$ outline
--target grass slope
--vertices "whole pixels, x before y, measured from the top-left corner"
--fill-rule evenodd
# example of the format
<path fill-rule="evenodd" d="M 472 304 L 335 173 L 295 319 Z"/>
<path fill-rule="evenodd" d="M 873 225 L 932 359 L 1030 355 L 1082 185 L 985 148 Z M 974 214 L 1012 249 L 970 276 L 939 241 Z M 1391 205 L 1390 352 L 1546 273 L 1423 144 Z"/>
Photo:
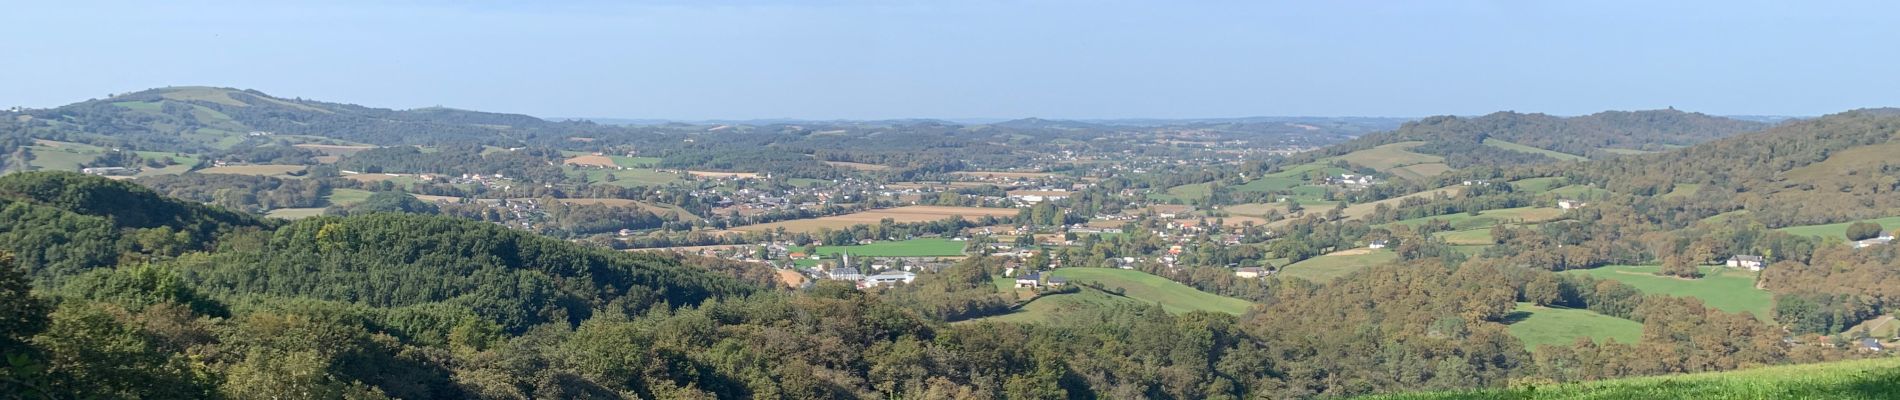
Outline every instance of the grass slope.
<path fill-rule="evenodd" d="M 1509 150 L 1528 153 L 1539 154 L 1560 160 L 1567 161 L 1588 161 L 1586 157 L 1539 148 L 1507 141 L 1487 138 L 1482 143 L 1488 146 Z"/>
<path fill-rule="evenodd" d="M 1471 215 L 1467 213 L 1460 213 L 1410 219 L 1396 222 L 1394 224 L 1416 227 L 1433 220 L 1441 220 L 1451 224 L 1454 230 L 1464 230 L 1486 228 L 1505 222 L 1517 222 L 1534 223 L 1547 221 L 1560 217 L 1563 213 L 1562 209 L 1543 207 L 1522 207 L 1518 208 L 1487 210 L 1482 211 L 1477 215 Z"/>
<path fill-rule="evenodd" d="M 1238 314 L 1247 310 L 1252 304 L 1244 300 L 1207 293 L 1168 279 L 1138 271 L 1106 268 L 1062 268 L 1051 272 L 1056 276 L 1066 278 L 1073 282 L 1094 282 L 1110 288 L 1123 288 L 1125 296 L 1149 303 L 1159 303 L 1170 312 L 1210 311 L 1232 314 Z"/>
<path fill-rule="evenodd" d="M 1365 251 L 1350 250 L 1311 258 L 1283 267 L 1279 273 L 1285 276 L 1296 277 L 1315 282 L 1325 283 L 1364 268 L 1385 263 L 1397 259 L 1396 253 L 1385 249 Z"/>
<path fill-rule="evenodd" d="M 1637 322 L 1600 314 L 1587 310 L 1543 307 L 1527 303 L 1517 303 L 1516 308 L 1506 316 L 1509 332 L 1525 344 L 1526 348 L 1534 350 L 1543 345 L 1567 346 L 1575 342 L 1576 338 L 1585 337 L 1600 342 L 1606 339 L 1613 339 L 1620 343 L 1636 343 L 1642 336 L 1642 325 Z"/>
<path fill-rule="evenodd" d="M 1708 306 L 1728 312 L 1749 312 L 1758 318 L 1768 319 L 1772 305 L 1772 294 L 1755 287 L 1756 277 L 1754 272 L 1738 269 L 1710 266 L 1701 268 L 1706 277 L 1691 280 L 1655 275 L 1660 266 L 1606 266 L 1594 269 L 1566 271 L 1572 273 L 1588 274 L 1597 278 L 1617 280 L 1650 294 L 1662 294 L 1681 297 L 1693 297 L 1701 300 Z"/>
<path fill-rule="evenodd" d="M 1622 379 L 1564 384 L 1539 385 L 1502 389 L 1430 393 L 1411 393 L 1369 397 L 1373 399 L 1403 400 L 1418 399 L 1753 399 L 1892 399 L 1900 395 L 1900 358 L 1871 359 L 1813 364 L 1778 366 L 1735 371 Z"/>
<path fill-rule="evenodd" d="M 1846 228 L 1854 222 L 1845 223 L 1786 227 L 1778 230 L 1794 235 L 1833 237 L 1846 239 Z M 1900 216 L 1866 220 L 1879 224 L 1886 230 L 1900 229 Z"/>
<path fill-rule="evenodd" d="M 1138 271 L 1100 268 L 1062 268 L 1049 273 L 1069 279 L 1072 282 L 1094 282 L 1110 288 L 1123 288 L 1124 294 L 1116 295 L 1086 288 L 1077 293 L 1045 296 L 1031 301 L 1015 312 L 978 319 L 982 321 L 1015 322 L 1054 322 L 1065 316 L 1093 308 L 1117 305 L 1145 306 L 1158 303 L 1166 310 L 1173 313 L 1204 311 L 1238 314 L 1246 311 L 1252 304 L 1247 301 L 1203 292 L 1170 280 Z M 995 282 L 1002 291 L 1013 291 L 1013 278 L 996 278 Z M 1027 298 L 1028 292 L 1019 292 Z"/>

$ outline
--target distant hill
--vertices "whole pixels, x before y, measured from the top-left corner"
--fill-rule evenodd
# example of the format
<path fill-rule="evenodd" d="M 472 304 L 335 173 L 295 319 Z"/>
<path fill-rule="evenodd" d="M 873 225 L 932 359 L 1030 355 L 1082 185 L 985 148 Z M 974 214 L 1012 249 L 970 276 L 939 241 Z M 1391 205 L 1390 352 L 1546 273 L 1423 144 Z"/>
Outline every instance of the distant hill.
<path fill-rule="evenodd" d="M 1661 195 L 1682 187 L 1695 187 L 1694 194 L 1676 200 L 1689 203 L 1688 210 L 1709 214 L 1745 209 L 1754 218 L 1775 227 L 1840 222 L 1852 219 L 1900 215 L 1900 196 L 1894 195 L 1900 184 L 1900 108 L 1858 110 L 1787 123 L 1758 133 L 1743 135 L 1657 154 L 1638 155 L 1583 164 L 1564 170 L 1573 182 L 1594 184 L 1617 192 L 1640 195 Z"/>
<path fill-rule="evenodd" d="M 216 236 L 239 229 L 268 227 L 269 223 L 248 215 L 186 201 L 162 197 L 151 190 L 133 183 L 68 172 L 28 172 L 0 176 L 0 252 L 13 253 L 32 278 L 42 281 L 55 281 L 119 261 L 121 254 L 151 254 L 210 249 Z"/>
<path fill-rule="evenodd" d="M 1438 116 L 1407 123 L 1393 131 L 1370 134 L 1353 141 L 1327 149 L 1326 155 L 1337 156 L 1390 144 L 1414 142 L 1407 150 L 1421 154 L 1445 157 L 1444 162 L 1453 168 L 1539 164 L 1575 160 L 1609 158 L 1620 155 L 1656 152 L 1705 142 L 1765 128 L 1769 124 L 1672 110 L 1631 111 L 1610 111 L 1576 117 L 1568 117 L 1510 112 L 1500 112 L 1478 117 Z"/>
<path fill-rule="evenodd" d="M 409 110 L 394 110 L 347 104 L 274 97 L 259 91 L 209 87 L 169 87 L 86 101 L 50 109 L 25 111 L 9 130 L 32 137 L 145 150 L 198 152 L 280 140 L 302 143 L 342 142 L 385 145 L 460 142 L 511 145 L 543 137 L 600 129 L 599 125 L 582 122 L 551 122 L 524 115 L 481 112 L 438 107 Z"/>

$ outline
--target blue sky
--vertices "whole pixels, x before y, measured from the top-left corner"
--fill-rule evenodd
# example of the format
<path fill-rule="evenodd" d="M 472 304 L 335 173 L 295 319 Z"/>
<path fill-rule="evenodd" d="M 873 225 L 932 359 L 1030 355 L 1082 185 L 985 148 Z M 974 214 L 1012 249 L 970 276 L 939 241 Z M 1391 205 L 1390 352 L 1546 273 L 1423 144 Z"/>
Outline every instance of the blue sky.
<path fill-rule="evenodd" d="M 695 119 L 728 118 L 1078 118 L 1272 116 L 1417 116 L 1510 110 L 1571 115 L 1598 111 L 1673 107 L 1716 114 L 1815 115 L 1862 107 L 1900 106 L 1900 25 L 1895 2 L 1621 1 L 1561 2 L 1489 1 L 1398 2 L 1378 1 L 724 1 L 522 2 L 342 1 L 322 2 L 40 2 L 4 5 L 0 28 L 0 106 L 48 107 L 105 95 L 167 85 L 208 85 L 258 89 L 276 95 L 397 108 L 441 106 L 553 116 Z"/>

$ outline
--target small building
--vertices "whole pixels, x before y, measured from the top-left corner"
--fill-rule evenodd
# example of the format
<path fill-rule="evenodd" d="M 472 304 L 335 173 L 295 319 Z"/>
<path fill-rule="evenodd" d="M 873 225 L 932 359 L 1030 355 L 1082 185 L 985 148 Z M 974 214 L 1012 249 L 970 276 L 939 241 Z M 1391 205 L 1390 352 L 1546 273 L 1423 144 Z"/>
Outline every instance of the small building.
<path fill-rule="evenodd" d="M 1389 245 L 1389 241 L 1385 239 L 1378 239 L 1372 241 L 1368 243 L 1368 248 L 1373 249 L 1381 249 L 1385 248 Z"/>
<path fill-rule="evenodd" d="M 1019 288 L 1037 288 L 1041 286 L 1040 273 L 1032 273 L 1027 275 L 1018 277 L 1014 280 L 1014 287 Z"/>
<path fill-rule="evenodd" d="M 1067 279 L 1063 277 L 1057 276 L 1051 276 L 1047 278 L 1046 285 L 1053 288 L 1061 287 L 1067 284 Z"/>
<path fill-rule="evenodd" d="M 913 282 L 918 274 L 905 271 L 896 271 L 892 272 L 886 272 L 864 278 L 867 284 L 875 286 L 891 285 L 899 283 L 903 283 L 907 284 Z"/>
<path fill-rule="evenodd" d="M 1581 201 L 1563 199 L 1565 200 L 1558 200 L 1557 204 L 1560 209 L 1568 210 L 1583 208 L 1589 204 Z"/>
<path fill-rule="evenodd" d="M 830 278 L 835 280 L 860 281 L 866 277 L 857 269 L 852 267 L 838 267 L 830 270 L 827 274 Z"/>
<path fill-rule="evenodd" d="M 1854 242 L 1854 248 L 1858 249 L 1879 246 L 1891 245 L 1894 239 L 1894 237 L 1890 235 L 1884 235 L 1879 237 L 1862 240 Z"/>
<path fill-rule="evenodd" d="M 1262 267 L 1242 267 L 1234 270 L 1235 277 L 1251 279 L 1265 277 L 1271 273 Z"/>
<path fill-rule="evenodd" d="M 1876 338 L 1862 338 L 1857 342 L 1856 349 L 1865 352 L 1877 352 L 1884 351 L 1884 347 Z"/>
<path fill-rule="evenodd" d="M 1765 260 L 1762 256 L 1746 255 L 1736 255 L 1727 260 L 1726 266 L 1736 268 L 1744 268 L 1753 271 L 1760 271 L 1765 264 Z"/>

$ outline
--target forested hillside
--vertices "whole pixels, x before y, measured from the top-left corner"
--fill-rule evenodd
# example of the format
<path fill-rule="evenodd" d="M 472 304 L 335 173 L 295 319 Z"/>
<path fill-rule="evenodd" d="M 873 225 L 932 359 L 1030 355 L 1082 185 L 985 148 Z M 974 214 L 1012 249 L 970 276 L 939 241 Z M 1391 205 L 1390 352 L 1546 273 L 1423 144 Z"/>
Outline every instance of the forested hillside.
<path fill-rule="evenodd" d="M 1700 143 L 1765 128 L 1767 124 L 1672 110 L 1631 111 L 1610 111 L 1575 117 L 1560 117 L 1543 114 L 1501 112 L 1475 117 L 1439 116 L 1408 123 L 1393 131 L 1373 134 L 1325 150 L 1323 154 L 1340 155 L 1385 144 L 1418 141 L 1425 142 L 1410 150 L 1420 153 L 1441 156 L 1450 167 L 1501 166 L 1548 163 L 1579 158 L 1608 158 L 1624 154 L 1653 152 Z"/>

